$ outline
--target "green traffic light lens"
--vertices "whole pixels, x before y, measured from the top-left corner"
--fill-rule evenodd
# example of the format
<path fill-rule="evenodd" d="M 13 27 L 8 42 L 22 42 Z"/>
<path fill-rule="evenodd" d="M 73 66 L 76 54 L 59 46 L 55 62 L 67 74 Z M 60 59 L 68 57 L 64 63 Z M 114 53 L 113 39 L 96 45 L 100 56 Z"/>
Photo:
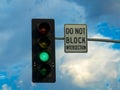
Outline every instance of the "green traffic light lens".
<path fill-rule="evenodd" d="M 47 73 L 47 69 L 45 68 L 43 68 L 40 70 L 40 74 L 43 76 L 45 76 Z"/>
<path fill-rule="evenodd" d="M 39 55 L 40 60 L 43 62 L 47 62 L 48 61 L 50 57 L 48 53 L 49 52 L 41 52 Z"/>
<path fill-rule="evenodd" d="M 41 65 L 41 66 L 39 70 L 41 77 L 45 77 L 46 76 L 50 73 L 51 69 L 50 65 L 48 64 L 45 64 Z"/>

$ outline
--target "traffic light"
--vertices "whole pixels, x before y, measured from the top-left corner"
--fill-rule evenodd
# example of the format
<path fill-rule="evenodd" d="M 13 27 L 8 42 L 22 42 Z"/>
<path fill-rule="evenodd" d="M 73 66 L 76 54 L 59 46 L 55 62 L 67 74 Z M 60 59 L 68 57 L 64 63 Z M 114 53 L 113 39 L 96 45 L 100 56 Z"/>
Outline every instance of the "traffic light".
<path fill-rule="evenodd" d="M 54 24 L 54 20 L 52 19 L 32 19 L 32 80 L 34 83 L 47 82 L 55 82 L 56 78 L 55 71 L 55 33 L 54 28 L 55 30 Z"/>

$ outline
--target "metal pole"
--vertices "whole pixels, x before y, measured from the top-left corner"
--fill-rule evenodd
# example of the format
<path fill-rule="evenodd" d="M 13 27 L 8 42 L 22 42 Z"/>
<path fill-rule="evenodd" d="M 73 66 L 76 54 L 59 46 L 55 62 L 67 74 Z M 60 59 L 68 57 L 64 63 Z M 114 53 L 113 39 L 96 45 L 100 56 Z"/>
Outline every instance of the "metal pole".
<path fill-rule="evenodd" d="M 105 42 L 118 43 L 120 43 L 120 40 L 116 40 L 108 39 L 96 38 L 88 38 L 88 41 L 94 41 Z"/>
<path fill-rule="evenodd" d="M 88 41 L 92 41 L 105 42 L 116 43 L 120 43 L 120 40 L 116 40 L 108 39 L 96 38 L 87 38 Z M 55 40 L 64 40 L 66 38 L 62 37 L 55 37 Z"/>
<path fill-rule="evenodd" d="M 64 37 L 55 37 L 55 40 L 64 40 Z"/>

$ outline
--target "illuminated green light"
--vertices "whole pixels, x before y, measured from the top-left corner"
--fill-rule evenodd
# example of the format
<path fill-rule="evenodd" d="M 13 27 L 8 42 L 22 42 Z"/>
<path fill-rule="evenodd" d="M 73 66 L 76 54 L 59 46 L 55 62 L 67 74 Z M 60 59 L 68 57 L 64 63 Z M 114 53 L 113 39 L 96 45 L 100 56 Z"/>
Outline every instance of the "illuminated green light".
<path fill-rule="evenodd" d="M 49 59 L 49 54 L 46 52 L 41 52 L 39 55 L 40 60 L 43 62 L 47 62 Z"/>

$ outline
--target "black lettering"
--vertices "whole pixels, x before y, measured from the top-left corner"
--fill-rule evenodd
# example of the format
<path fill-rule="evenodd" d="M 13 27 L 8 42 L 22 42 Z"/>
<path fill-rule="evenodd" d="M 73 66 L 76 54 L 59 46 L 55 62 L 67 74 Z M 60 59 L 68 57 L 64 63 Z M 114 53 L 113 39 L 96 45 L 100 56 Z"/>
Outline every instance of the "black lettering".
<path fill-rule="evenodd" d="M 85 43 L 85 37 L 82 37 L 82 43 Z"/>
<path fill-rule="evenodd" d="M 66 34 L 73 34 L 74 30 L 73 32 L 73 28 L 66 28 Z"/>
<path fill-rule="evenodd" d="M 83 28 L 83 34 L 85 34 L 85 28 Z"/>
<path fill-rule="evenodd" d="M 82 28 L 79 29 L 79 34 L 82 34 Z"/>
<path fill-rule="evenodd" d="M 77 43 L 77 37 L 74 37 L 74 43 Z"/>
<path fill-rule="evenodd" d="M 69 28 L 66 28 L 66 34 L 69 34 Z"/>
<path fill-rule="evenodd" d="M 73 34 L 73 28 L 70 28 L 70 34 Z"/>
<path fill-rule="evenodd" d="M 79 34 L 79 28 L 75 28 L 75 34 Z"/>
<path fill-rule="evenodd" d="M 66 46 L 67 49 L 70 49 L 70 46 Z"/>
<path fill-rule="evenodd" d="M 70 39 L 70 43 L 73 43 L 73 41 L 71 37 Z"/>
<path fill-rule="evenodd" d="M 86 41 L 85 37 L 73 37 L 75 38 L 70 37 L 66 37 L 66 42 L 67 44 L 72 43 L 70 44 L 76 43 L 74 44 L 81 43 L 86 43 Z"/>
<path fill-rule="evenodd" d="M 78 40 L 79 43 L 81 43 L 81 37 L 79 37 Z"/>
<path fill-rule="evenodd" d="M 85 34 L 85 28 L 75 28 L 75 34 Z"/>
<path fill-rule="evenodd" d="M 66 37 L 66 43 L 69 43 L 69 37 Z"/>
<path fill-rule="evenodd" d="M 86 46 L 82 45 L 71 45 L 69 46 L 70 45 L 66 46 L 66 49 L 69 50 L 86 50 Z"/>

